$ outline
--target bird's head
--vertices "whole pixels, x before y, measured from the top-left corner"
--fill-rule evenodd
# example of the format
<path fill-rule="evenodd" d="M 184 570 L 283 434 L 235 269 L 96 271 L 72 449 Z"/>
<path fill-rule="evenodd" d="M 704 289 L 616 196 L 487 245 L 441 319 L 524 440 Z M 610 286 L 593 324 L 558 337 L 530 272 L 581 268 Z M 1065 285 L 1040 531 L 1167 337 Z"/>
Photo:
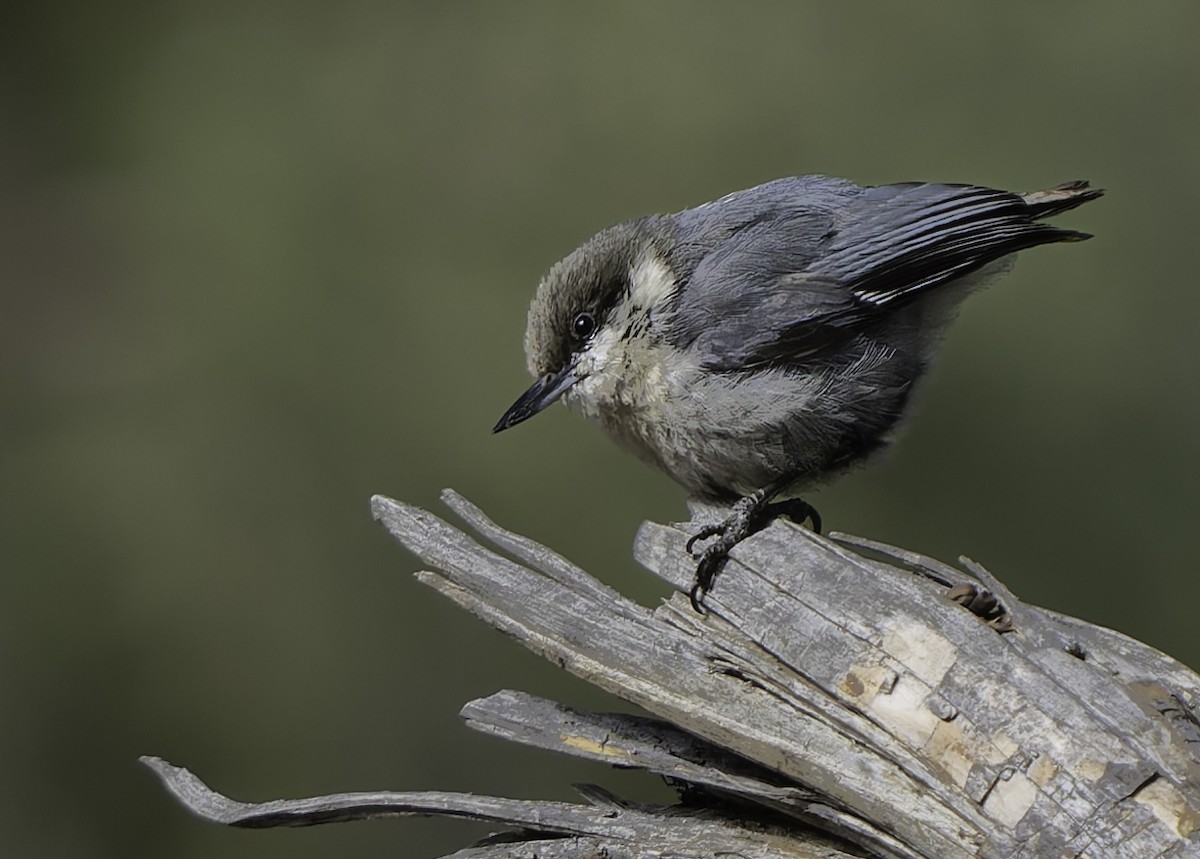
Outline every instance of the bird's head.
<path fill-rule="evenodd" d="M 557 264 L 544 277 L 530 306 L 525 341 L 527 365 L 536 381 L 506 412 L 492 431 L 499 432 L 527 419 L 571 392 L 587 380 L 605 372 L 620 372 L 612 363 L 622 350 L 613 348 L 634 338 L 647 336 L 652 318 L 663 313 L 678 283 L 667 261 L 671 230 L 670 218 L 657 216 L 617 225 L 598 233 Z"/>

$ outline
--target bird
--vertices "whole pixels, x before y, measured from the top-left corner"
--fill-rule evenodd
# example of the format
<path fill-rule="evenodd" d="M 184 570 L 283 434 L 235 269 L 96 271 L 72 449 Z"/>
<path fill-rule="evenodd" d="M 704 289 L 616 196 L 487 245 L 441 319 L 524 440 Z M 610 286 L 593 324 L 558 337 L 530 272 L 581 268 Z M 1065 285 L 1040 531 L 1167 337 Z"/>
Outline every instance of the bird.
<path fill-rule="evenodd" d="M 697 530 L 685 547 L 698 563 L 689 597 L 698 613 L 732 547 L 782 514 L 820 533 L 822 518 L 802 494 L 875 457 L 890 445 L 909 413 L 918 387 L 963 299 L 1009 269 L 1016 253 L 1042 244 L 1085 241 L 1091 235 L 1043 222 L 1104 194 L 1082 180 L 1024 194 L 975 185 L 913 182 L 868 186 L 817 174 L 773 180 L 681 211 L 638 218 L 601 230 L 552 267 L 540 282 L 529 308 L 524 344 L 528 368 L 536 381 L 506 410 L 492 432 L 510 429 L 560 400 L 598 426 L 620 446 L 665 472 L 695 498 L 731 506 L 727 518 Z"/>

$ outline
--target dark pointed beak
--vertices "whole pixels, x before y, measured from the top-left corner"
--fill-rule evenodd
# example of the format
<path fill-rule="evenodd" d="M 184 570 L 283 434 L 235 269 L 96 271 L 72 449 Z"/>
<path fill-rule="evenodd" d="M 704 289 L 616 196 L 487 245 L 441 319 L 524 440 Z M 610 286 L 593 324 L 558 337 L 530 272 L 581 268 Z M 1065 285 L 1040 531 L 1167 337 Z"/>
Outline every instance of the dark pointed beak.
<path fill-rule="evenodd" d="M 528 419 L 555 402 L 577 381 L 572 364 L 568 364 L 560 371 L 540 377 L 505 413 L 493 429 L 494 433 L 507 429 Z"/>

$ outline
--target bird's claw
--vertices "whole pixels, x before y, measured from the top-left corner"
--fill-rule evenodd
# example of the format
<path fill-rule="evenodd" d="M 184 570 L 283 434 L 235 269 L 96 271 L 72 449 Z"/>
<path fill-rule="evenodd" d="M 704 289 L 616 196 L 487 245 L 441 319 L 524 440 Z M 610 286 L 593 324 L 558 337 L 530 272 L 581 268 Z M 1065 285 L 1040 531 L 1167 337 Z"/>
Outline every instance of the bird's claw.
<path fill-rule="evenodd" d="M 784 515 L 801 525 L 808 519 L 814 532 L 821 533 L 822 523 L 820 515 L 814 507 L 801 499 L 790 499 L 768 504 L 766 493 L 756 493 L 739 500 L 725 520 L 701 527 L 686 543 L 685 549 L 698 562 L 689 596 L 690 603 L 697 613 L 704 614 L 703 599 L 710 590 L 730 551 L 740 542 L 760 530 L 776 517 Z M 694 548 L 697 543 L 711 537 L 718 537 L 698 554 Z"/>
<path fill-rule="evenodd" d="M 811 524 L 811 530 L 817 534 L 822 534 L 822 519 L 815 507 L 802 499 L 796 498 L 772 503 L 766 506 L 763 514 L 771 519 L 780 516 L 786 516 L 798 525 L 803 525 L 807 519 Z"/>
<path fill-rule="evenodd" d="M 696 543 L 700 541 L 719 534 L 723 534 L 726 530 L 728 520 L 705 526 L 695 533 L 686 543 L 685 549 L 693 558 L 699 560 L 706 552 L 696 553 L 693 548 Z"/>
<path fill-rule="evenodd" d="M 707 547 L 699 557 L 692 587 L 689 592 L 689 599 L 694 610 L 700 614 L 705 614 L 703 603 L 704 598 L 711 588 L 719 571 L 728 557 L 728 552 L 740 541 L 729 539 L 726 532 L 722 539 Z"/>
<path fill-rule="evenodd" d="M 699 614 L 704 614 L 703 600 L 728 556 L 730 550 L 761 527 L 757 520 L 763 508 L 763 498 L 756 494 L 742 499 L 735 505 L 728 516 L 720 522 L 707 525 L 698 530 L 688 541 L 685 548 L 698 562 L 689 597 L 692 606 Z M 697 542 L 711 537 L 718 537 L 699 554 L 693 550 Z"/>

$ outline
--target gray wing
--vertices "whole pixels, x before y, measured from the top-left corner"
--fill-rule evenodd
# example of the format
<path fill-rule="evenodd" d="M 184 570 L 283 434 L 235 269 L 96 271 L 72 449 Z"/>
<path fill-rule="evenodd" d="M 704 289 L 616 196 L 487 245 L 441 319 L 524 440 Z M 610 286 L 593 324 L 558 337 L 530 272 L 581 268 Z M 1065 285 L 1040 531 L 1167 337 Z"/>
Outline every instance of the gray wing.
<path fill-rule="evenodd" d="M 1036 222 L 1037 217 L 1070 208 L 1056 198 L 1054 205 L 1006 192 L 975 186 L 912 183 L 865 188 L 821 177 L 803 177 L 770 183 L 674 216 L 682 255 L 675 271 L 693 271 L 678 291 L 669 336 L 678 347 L 694 349 L 710 370 L 734 370 L 767 363 L 800 361 L 859 331 L 878 318 L 939 287 L 1008 254 L 1043 243 L 1088 238 L 1083 234 Z M 1080 190 L 1078 203 L 1099 194 Z"/>

